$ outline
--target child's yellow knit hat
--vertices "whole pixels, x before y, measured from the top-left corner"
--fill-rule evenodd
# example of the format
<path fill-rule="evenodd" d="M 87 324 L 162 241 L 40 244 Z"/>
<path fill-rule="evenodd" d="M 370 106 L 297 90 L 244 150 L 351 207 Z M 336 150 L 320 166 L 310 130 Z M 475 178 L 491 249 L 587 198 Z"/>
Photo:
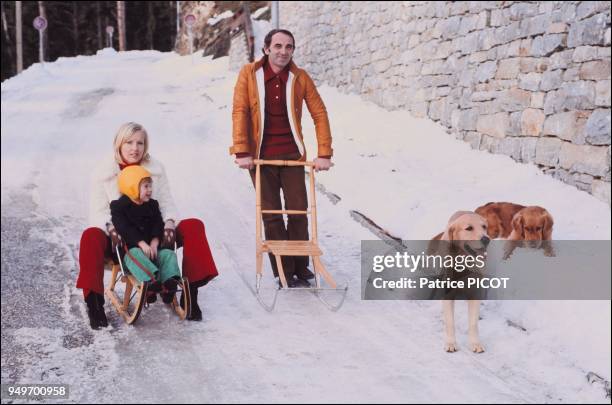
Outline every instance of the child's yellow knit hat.
<path fill-rule="evenodd" d="M 145 178 L 150 178 L 151 174 L 146 169 L 141 166 L 135 165 L 124 167 L 124 169 L 118 174 L 118 185 L 120 193 L 121 193 L 129 197 L 132 201 L 137 202 L 139 199 L 139 190 L 140 182 Z"/>

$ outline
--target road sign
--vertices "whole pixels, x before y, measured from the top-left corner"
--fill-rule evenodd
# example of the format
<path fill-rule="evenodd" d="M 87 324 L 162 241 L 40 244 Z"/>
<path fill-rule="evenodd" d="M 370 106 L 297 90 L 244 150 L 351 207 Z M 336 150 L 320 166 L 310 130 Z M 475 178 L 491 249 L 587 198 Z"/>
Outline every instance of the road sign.
<path fill-rule="evenodd" d="M 33 24 L 34 28 L 40 31 L 44 31 L 47 27 L 47 21 L 44 17 L 40 16 L 38 16 L 33 20 Z"/>
<path fill-rule="evenodd" d="M 184 17 L 184 21 L 187 26 L 190 27 L 194 25 L 196 21 L 196 16 L 192 14 L 189 14 Z"/>
<path fill-rule="evenodd" d="M 106 27 L 107 39 L 107 46 L 110 47 L 108 48 L 113 47 L 113 39 L 114 27 L 109 25 L 109 26 Z"/>

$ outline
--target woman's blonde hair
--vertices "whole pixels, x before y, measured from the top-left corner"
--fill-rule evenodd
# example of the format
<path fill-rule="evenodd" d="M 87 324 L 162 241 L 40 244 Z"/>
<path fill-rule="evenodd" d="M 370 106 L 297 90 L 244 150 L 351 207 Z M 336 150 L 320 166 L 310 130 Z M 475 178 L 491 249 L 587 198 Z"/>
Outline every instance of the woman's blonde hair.
<path fill-rule="evenodd" d="M 128 141 L 130 137 L 136 133 L 136 132 L 141 131 L 144 133 L 144 151 L 143 156 L 141 162 L 147 162 L 150 158 L 148 151 L 148 136 L 147 132 L 142 125 L 134 122 L 129 122 L 122 125 L 117 132 L 114 141 L 114 151 L 115 159 L 118 164 L 126 164 L 121 155 L 121 148 L 124 143 Z"/>

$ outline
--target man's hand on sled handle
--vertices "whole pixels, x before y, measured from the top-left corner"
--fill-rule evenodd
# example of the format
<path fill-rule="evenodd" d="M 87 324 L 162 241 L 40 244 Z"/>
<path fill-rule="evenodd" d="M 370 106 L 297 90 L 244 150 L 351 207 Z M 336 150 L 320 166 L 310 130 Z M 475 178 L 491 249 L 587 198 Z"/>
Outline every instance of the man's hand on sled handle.
<path fill-rule="evenodd" d="M 314 159 L 314 167 L 315 171 L 326 171 L 330 169 L 330 168 L 334 166 L 334 163 L 332 163 L 330 158 L 321 158 L 319 157 Z"/>
<path fill-rule="evenodd" d="M 246 156 L 248 157 L 235 158 L 235 163 L 242 169 L 252 169 L 254 166 L 253 158 L 250 156 Z"/>

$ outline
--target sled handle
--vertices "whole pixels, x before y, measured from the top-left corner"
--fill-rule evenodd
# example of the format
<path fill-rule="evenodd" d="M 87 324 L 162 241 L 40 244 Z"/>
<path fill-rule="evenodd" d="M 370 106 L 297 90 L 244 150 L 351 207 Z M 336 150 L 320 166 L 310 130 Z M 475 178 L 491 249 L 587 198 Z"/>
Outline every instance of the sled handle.
<path fill-rule="evenodd" d="M 285 166 L 314 166 L 314 162 L 310 161 L 304 161 L 282 160 L 269 160 L 255 159 L 254 162 L 255 165 L 262 165 Z"/>

